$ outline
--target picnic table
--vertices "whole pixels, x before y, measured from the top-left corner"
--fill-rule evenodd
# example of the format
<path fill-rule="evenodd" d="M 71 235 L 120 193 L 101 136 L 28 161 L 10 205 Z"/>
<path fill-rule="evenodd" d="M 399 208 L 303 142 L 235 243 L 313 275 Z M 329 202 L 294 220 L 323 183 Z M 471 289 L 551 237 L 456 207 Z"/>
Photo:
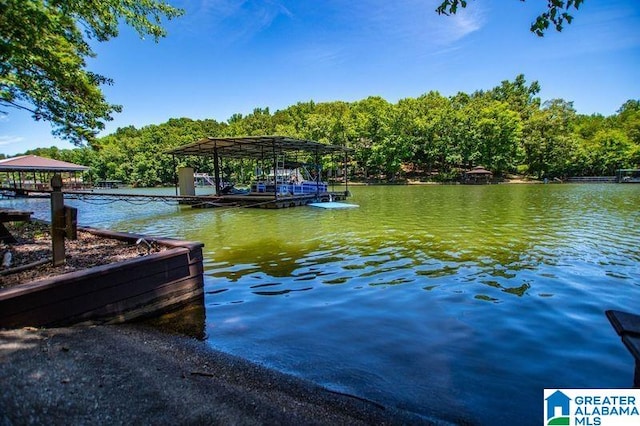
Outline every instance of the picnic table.
<path fill-rule="evenodd" d="M 4 223 L 11 222 L 27 222 L 31 220 L 31 216 L 34 212 L 27 211 L 8 209 L 1 208 L 0 211 L 0 242 L 13 243 L 17 242 L 15 238 L 8 230 L 4 225 Z"/>

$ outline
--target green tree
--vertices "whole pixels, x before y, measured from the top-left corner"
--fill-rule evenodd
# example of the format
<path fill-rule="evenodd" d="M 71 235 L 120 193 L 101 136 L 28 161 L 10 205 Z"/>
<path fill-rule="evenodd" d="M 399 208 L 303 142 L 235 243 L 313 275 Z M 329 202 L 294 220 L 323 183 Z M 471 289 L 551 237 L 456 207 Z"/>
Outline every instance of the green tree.
<path fill-rule="evenodd" d="M 408 153 L 407 162 L 413 163 L 414 168 L 418 168 L 429 174 L 437 167 L 439 156 L 439 144 L 448 129 L 444 121 L 453 111 L 450 100 L 437 92 L 433 91 L 416 98 L 408 98 L 400 100 L 395 108 L 396 112 L 395 116 L 394 133 L 404 140 L 404 145 Z"/>
<path fill-rule="evenodd" d="M 395 165 L 391 164 L 387 168 L 389 151 L 384 146 L 390 134 L 389 129 L 392 118 L 392 110 L 393 106 L 384 99 L 378 96 L 372 96 L 352 104 L 350 118 L 351 122 L 349 138 L 349 147 L 354 148 L 356 160 L 364 173 L 365 177 L 387 172 L 394 173 Z"/>
<path fill-rule="evenodd" d="M 563 30 L 565 22 L 570 25 L 574 17 L 569 13 L 573 8 L 577 11 L 584 0 L 547 0 L 547 10 L 540 14 L 531 25 L 530 31 L 539 36 L 542 37 L 551 24 L 559 33 Z M 468 0 L 444 0 L 436 9 L 437 14 L 448 15 L 455 14 L 459 8 L 466 8 Z M 526 0 L 519 0 L 523 2 Z"/>
<path fill-rule="evenodd" d="M 575 164 L 575 156 L 577 137 L 573 129 L 576 119 L 576 114 L 572 102 L 568 102 L 561 99 L 555 99 L 545 103 L 542 109 L 537 111 L 524 123 L 523 136 L 523 147 L 525 160 L 529 173 L 535 175 L 539 178 L 546 177 L 554 177 L 565 175 Z"/>
<path fill-rule="evenodd" d="M 628 137 L 636 144 L 640 145 L 640 100 L 629 100 L 624 103 L 618 111 L 617 120 L 619 126 L 626 132 Z"/>
<path fill-rule="evenodd" d="M 246 116 L 242 116 L 241 114 L 234 114 L 228 121 L 228 126 L 225 132 L 226 136 L 251 136 L 270 135 L 274 134 L 275 128 L 269 108 L 255 108 L 252 113 Z"/>
<path fill-rule="evenodd" d="M 111 79 L 87 70 L 86 59 L 95 56 L 89 44 L 89 40 L 106 41 L 117 36 L 119 23 L 124 22 L 135 29 L 141 36 L 150 35 L 156 40 L 166 35 L 161 25 L 163 17 L 170 20 L 183 12 L 160 0 L 0 0 L 0 106 L 4 108 L 16 108 L 30 112 L 34 119 L 49 121 L 54 127 L 53 133 L 78 144 L 91 139 L 104 127 L 104 122 L 112 119 L 112 114 L 121 111 L 121 106 L 108 104 L 100 88 L 104 84 L 112 84 Z"/>
<path fill-rule="evenodd" d="M 617 169 L 624 168 L 633 167 L 637 165 L 639 151 L 637 145 L 634 144 L 621 129 L 603 129 L 596 134 L 593 139 L 587 142 L 584 147 L 583 156 L 588 159 L 588 174 L 614 176 Z"/>
<path fill-rule="evenodd" d="M 595 114 L 591 115 L 577 115 L 574 130 L 575 134 L 580 138 L 584 140 L 592 139 L 597 132 L 605 127 L 609 128 L 612 124 L 611 120 L 599 114 Z"/>
<path fill-rule="evenodd" d="M 516 164 L 518 146 L 521 138 L 522 126 L 519 115 L 516 111 L 510 110 L 505 102 L 494 101 L 479 109 L 478 120 L 476 124 L 476 129 L 478 144 L 478 156 L 477 161 L 484 166 L 500 175 L 515 168 Z"/>
<path fill-rule="evenodd" d="M 524 74 L 519 74 L 513 81 L 503 80 L 500 85 L 490 90 L 487 94 L 491 99 L 507 103 L 510 109 L 517 112 L 523 119 L 528 118 L 532 112 L 540 109 L 540 98 L 536 97 L 540 90 L 540 84 L 536 81 L 531 82 L 528 86 Z"/>

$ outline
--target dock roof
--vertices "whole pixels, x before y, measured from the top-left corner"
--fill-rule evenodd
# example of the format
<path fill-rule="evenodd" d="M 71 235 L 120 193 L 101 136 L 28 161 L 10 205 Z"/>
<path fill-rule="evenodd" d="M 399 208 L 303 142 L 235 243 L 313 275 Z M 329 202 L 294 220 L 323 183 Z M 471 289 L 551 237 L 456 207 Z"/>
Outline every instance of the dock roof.
<path fill-rule="evenodd" d="M 181 156 L 200 156 L 213 155 L 215 150 L 220 157 L 231 158 L 255 158 L 270 157 L 274 152 L 279 153 L 307 152 L 320 155 L 347 152 L 351 150 L 343 146 L 323 144 L 319 142 L 299 139 L 282 136 L 247 136 L 243 137 L 208 137 L 193 143 L 176 148 L 166 153 Z"/>
<path fill-rule="evenodd" d="M 0 160 L 0 172 L 28 171 L 57 172 L 73 172 L 89 170 L 89 167 L 52 159 L 41 157 L 34 155 L 27 155 Z"/>

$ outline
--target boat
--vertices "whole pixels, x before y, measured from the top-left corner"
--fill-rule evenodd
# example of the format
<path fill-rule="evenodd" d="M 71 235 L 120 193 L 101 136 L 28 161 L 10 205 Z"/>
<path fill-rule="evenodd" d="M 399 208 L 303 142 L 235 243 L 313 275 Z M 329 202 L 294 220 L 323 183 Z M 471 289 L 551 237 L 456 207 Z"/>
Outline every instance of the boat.
<path fill-rule="evenodd" d="M 328 183 L 315 178 L 303 163 L 288 163 L 279 168 L 275 169 L 277 173 L 274 177 L 273 169 L 266 173 L 259 169 L 255 170 L 257 178 L 251 183 L 249 195 L 257 195 L 276 194 L 280 196 L 284 196 L 288 195 L 295 196 L 302 195 L 323 194 L 328 192 Z"/>

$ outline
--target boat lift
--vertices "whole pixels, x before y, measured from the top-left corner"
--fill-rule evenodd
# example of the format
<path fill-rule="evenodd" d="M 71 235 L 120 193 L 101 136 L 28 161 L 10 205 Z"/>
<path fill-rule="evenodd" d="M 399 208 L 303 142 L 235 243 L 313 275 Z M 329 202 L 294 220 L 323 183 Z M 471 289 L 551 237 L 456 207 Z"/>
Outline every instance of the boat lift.
<path fill-rule="evenodd" d="M 340 201 L 349 196 L 347 172 L 349 148 L 282 136 L 247 136 L 245 137 L 210 137 L 167 151 L 173 158 L 176 165 L 176 157 L 187 157 L 194 156 L 211 158 L 213 162 L 215 195 L 222 203 L 226 201 L 243 204 L 259 203 L 263 207 L 291 207 L 321 201 Z M 220 173 L 222 158 L 240 160 L 247 159 L 255 161 L 266 177 L 272 180 L 272 184 L 252 185 L 253 189 L 249 194 L 228 194 L 223 192 Z M 326 155 L 338 156 L 343 162 L 344 191 L 330 191 L 321 180 L 320 158 Z M 292 174 L 289 165 L 299 161 L 301 157 L 312 157 L 315 168 L 311 169 L 315 182 L 306 181 L 314 185 L 283 185 L 284 177 Z M 176 180 L 176 195 L 178 195 L 178 182 L 192 180 L 193 172 Z M 191 193 L 181 193 L 180 195 L 194 195 Z M 180 192 L 184 192 L 182 184 Z"/>

